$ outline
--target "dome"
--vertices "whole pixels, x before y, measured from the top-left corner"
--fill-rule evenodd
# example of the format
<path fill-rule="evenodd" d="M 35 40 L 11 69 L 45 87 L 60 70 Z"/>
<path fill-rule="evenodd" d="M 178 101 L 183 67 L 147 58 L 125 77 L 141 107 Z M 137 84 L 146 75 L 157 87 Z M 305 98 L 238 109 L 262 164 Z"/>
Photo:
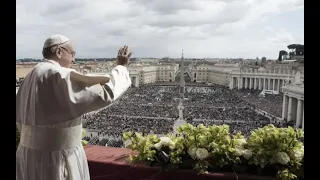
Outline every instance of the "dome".
<path fill-rule="evenodd" d="M 266 69 L 262 67 L 261 67 L 257 70 L 260 71 L 265 71 Z"/>

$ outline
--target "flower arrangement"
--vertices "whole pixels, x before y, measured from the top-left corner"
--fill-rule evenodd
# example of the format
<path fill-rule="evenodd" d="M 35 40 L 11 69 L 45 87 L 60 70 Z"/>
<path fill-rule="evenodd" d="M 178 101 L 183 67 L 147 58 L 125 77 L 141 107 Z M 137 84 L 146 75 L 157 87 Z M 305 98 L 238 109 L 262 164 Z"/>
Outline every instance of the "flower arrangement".
<path fill-rule="evenodd" d="M 158 137 L 155 135 L 149 135 L 143 136 L 139 133 L 127 132 L 123 134 L 123 141 L 128 145 L 127 147 L 138 153 L 132 153 L 128 162 L 148 162 L 152 165 L 160 165 L 165 170 L 187 168 L 193 169 L 199 174 L 215 171 L 223 171 L 227 169 L 234 172 L 248 172 L 253 170 L 260 175 L 263 175 L 263 171 L 269 169 L 274 171 L 273 175 L 282 180 L 288 180 L 297 179 L 302 176 L 300 175 L 304 154 L 304 148 L 303 143 L 299 141 L 304 135 L 302 130 L 296 130 L 290 127 L 286 128 L 277 128 L 273 125 L 269 125 L 252 131 L 250 136 L 246 138 L 240 133 L 234 135 L 230 135 L 229 126 L 225 125 L 218 126 L 214 125 L 207 127 L 201 124 L 195 127 L 190 124 L 186 124 L 177 128 L 177 135 L 169 134 L 164 137 Z"/>

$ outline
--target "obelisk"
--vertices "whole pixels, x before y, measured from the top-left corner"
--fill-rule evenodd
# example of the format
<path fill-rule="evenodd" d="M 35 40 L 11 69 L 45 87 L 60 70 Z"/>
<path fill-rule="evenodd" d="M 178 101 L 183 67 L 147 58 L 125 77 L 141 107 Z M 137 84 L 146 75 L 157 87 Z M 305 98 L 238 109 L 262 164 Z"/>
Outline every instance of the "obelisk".
<path fill-rule="evenodd" d="M 185 69 L 184 64 L 184 60 L 183 49 L 182 51 L 181 63 L 180 72 L 180 82 L 179 89 L 180 99 L 178 108 L 179 114 L 179 120 L 183 120 L 183 113 L 184 105 L 183 105 L 185 89 L 185 84 L 184 75 Z"/>
<path fill-rule="evenodd" d="M 184 73 L 184 62 L 183 49 L 182 52 L 181 62 L 180 73 L 180 79 L 179 92 L 180 96 L 179 101 L 179 105 L 177 107 L 179 113 L 179 117 L 175 122 L 173 126 L 174 132 L 172 133 L 176 134 L 178 134 L 177 133 L 176 129 L 182 125 L 186 123 L 186 122 L 183 118 L 183 113 L 184 107 L 183 103 L 184 99 L 185 88 Z"/>

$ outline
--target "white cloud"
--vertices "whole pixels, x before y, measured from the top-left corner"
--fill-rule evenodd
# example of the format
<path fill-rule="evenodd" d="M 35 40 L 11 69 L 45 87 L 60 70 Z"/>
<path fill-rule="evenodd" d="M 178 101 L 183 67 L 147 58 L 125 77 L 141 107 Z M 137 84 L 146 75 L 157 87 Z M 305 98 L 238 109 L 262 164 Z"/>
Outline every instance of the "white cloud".
<path fill-rule="evenodd" d="M 303 0 L 152 0 L 114 0 L 110 1 L 98 0 L 91 1 L 87 0 L 67 0 L 61 3 L 51 0 L 42 1 L 32 0 L 27 1 L 17 0 L 17 57 L 28 57 L 41 58 L 41 50 L 44 40 L 52 34 L 64 34 L 75 42 L 78 57 L 114 57 L 119 46 L 126 44 L 132 47 L 138 57 L 162 57 L 166 56 L 177 57 L 181 55 L 181 49 L 185 49 L 186 57 L 247 57 L 252 58 L 272 53 L 269 57 L 276 58 L 279 50 L 285 48 L 288 43 L 303 43 L 303 34 L 295 34 L 283 25 L 284 29 L 274 28 L 267 24 L 263 24 L 264 30 L 253 30 L 252 26 L 275 15 L 295 10 L 304 6 Z"/>

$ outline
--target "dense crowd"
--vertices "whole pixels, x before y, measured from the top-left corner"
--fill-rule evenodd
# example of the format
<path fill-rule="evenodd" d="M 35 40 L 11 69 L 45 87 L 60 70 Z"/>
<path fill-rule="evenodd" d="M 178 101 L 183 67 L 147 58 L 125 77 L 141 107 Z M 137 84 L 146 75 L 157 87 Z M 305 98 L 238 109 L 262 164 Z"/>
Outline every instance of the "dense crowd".
<path fill-rule="evenodd" d="M 121 137 L 122 133 L 127 131 L 138 132 L 148 133 L 163 134 L 169 133 L 172 129 L 173 123 L 174 123 L 174 119 L 155 118 L 141 117 L 117 116 L 115 115 L 111 116 L 102 112 L 101 112 L 96 114 L 85 117 L 86 119 L 83 124 L 85 128 L 99 132 L 99 135 L 106 136 Z"/>
<path fill-rule="evenodd" d="M 228 107 L 217 108 L 213 107 L 214 108 L 206 107 L 186 107 L 184 111 L 184 117 L 189 120 L 198 119 L 218 120 L 222 120 L 239 121 L 239 120 L 244 121 L 269 121 L 269 118 L 266 117 L 254 111 L 254 108 L 244 107 L 246 108 Z"/>
<path fill-rule="evenodd" d="M 173 125 L 175 121 L 179 116 L 178 106 L 180 97 L 178 85 L 173 86 L 157 84 L 151 85 L 142 85 L 137 88 L 131 88 L 116 102 L 111 106 L 90 114 L 84 115 L 84 127 L 89 130 L 97 132 L 97 135 L 86 136 L 91 144 L 114 146 L 119 147 L 123 146 L 121 139 L 122 133 L 127 131 L 140 132 L 148 134 L 152 133 L 157 134 L 166 134 L 173 131 Z M 270 119 L 262 114 L 257 112 L 257 108 L 270 112 L 277 116 L 275 107 L 281 107 L 282 103 L 277 95 L 267 95 L 265 99 L 261 98 L 257 98 L 260 92 L 248 90 L 238 91 L 231 90 L 224 86 L 216 85 L 210 86 L 202 84 L 201 86 L 191 84 L 186 86 L 184 97 L 184 106 L 183 115 L 187 122 L 196 125 L 200 123 L 207 125 L 224 123 L 229 124 L 232 133 L 240 131 L 247 135 L 251 130 L 265 125 L 271 123 L 274 119 Z M 280 126 L 280 124 L 275 125 Z"/>
<path fill-rule="evenodd" d="M 178 117 L 178 114 L 177 107 L 172 105 L 163 105 L 143 104 L 138 104 L 130 103 L 126 104 L 122 103 L 118 103 L 111 106 L 101 113 L 116 115 L 136 116 L 145 117 L 164 117 L 168 118 L 169 117 L 174 118 Z M 121 111 L 118 110 L 121 109 Z M 125 109 L 124 107 L 125 104 Z"/>
<path fill-rule="evenodd" d="M 89 142 L 89 144 L 94 145 L 104 146 L 117 147 L 124 147 L 124 144 L 122 140 L 118 138 L 101 138 L 101 141 L 97 136 L 91 137 L 93 136 L 87 136 L 83 138 L 85 140 Z"/>
<path fill-rule="evenodd" d="M 241 90 L 235 89 L 234 92 L 236 94 L 244 101 L 258 107 L 258 108 L 274 115 L 274 116 L 281 117 L 282 109 L 282 105 L 283 97 L 280 93 L 279 95 L 273 94 L 274 95 L 269 94 L 265 94 L 265 97 L 262 97 L 258 95 L 262 92 L 258 90 L 248 89 L 243 89 Z"/>

